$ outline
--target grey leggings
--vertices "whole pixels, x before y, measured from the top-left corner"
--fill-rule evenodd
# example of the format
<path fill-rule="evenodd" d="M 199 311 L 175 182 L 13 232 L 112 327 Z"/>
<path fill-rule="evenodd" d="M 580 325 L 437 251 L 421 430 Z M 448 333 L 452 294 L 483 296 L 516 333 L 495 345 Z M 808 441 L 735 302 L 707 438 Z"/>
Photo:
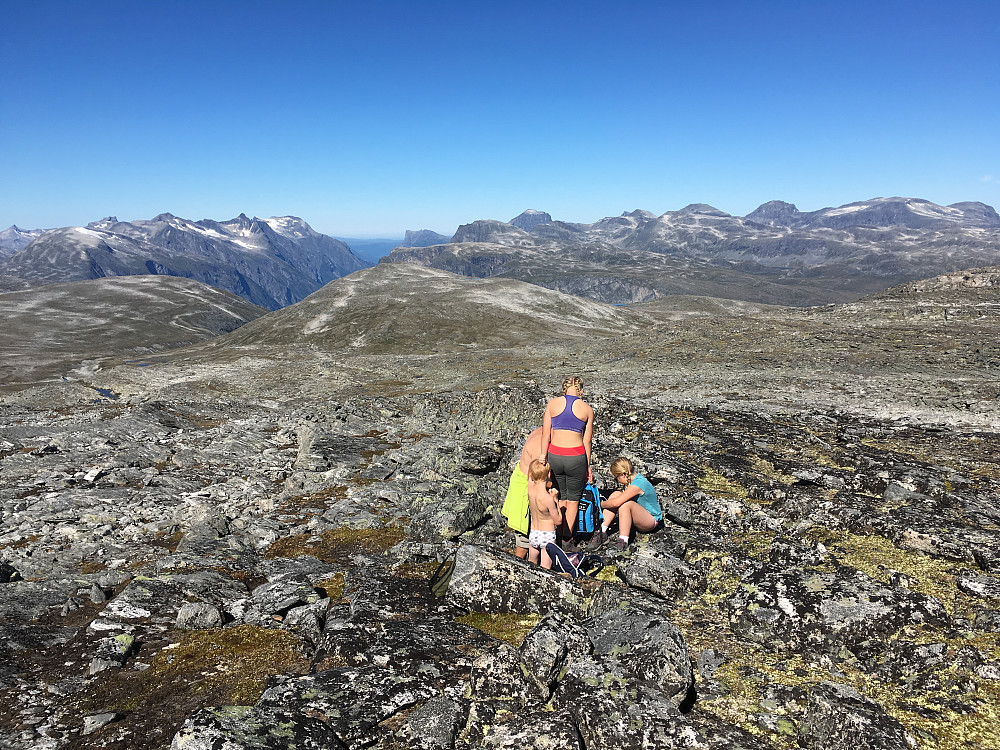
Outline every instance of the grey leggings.
<path fill-rule="evenodd" d="M 559 492 L 560 501 L 577 502 L 581 500 L 587 479 L 589 463 L 585 454 L 569 456 L 558 455 L 550 452 L 547 456 L 547 461 L 551 470 L 552 478 Z M 568 519 L 572 526 L 576 519 Z"/>

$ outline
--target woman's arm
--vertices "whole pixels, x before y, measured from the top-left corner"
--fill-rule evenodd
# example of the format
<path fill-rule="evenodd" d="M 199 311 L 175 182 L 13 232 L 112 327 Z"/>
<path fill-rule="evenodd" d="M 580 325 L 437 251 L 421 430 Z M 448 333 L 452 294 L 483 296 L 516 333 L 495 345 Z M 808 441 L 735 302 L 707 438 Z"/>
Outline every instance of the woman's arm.
<path fill-rule="evenodd" d="M 543 463 L 547 463 L 547 457 L 548 449 L 551 439 L 551 431 L 552 433 L 551 422 L 552 418 L 550 409 L 552 401 L 550 400 L 545 408 L 543 419 L 543 425 L 541 438 L 539 460 Z"/>
<path fill-rule="evenodd" d="M 594 414 L 592 408 L 586 404 L 588 411 L 583 438 L 588 467 L 587 482 L 593 482 L 593 474 L 591 464 L 591 458 L 593 427 Z"/>

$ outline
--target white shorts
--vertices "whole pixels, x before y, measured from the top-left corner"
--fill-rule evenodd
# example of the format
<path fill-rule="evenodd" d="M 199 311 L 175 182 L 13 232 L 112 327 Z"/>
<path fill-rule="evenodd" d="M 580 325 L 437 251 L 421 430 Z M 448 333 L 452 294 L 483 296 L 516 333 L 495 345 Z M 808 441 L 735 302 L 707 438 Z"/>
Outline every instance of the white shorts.
<path fill-rule="evenodd" d="M 529 540 L 531 547 L 538 549 L 544 549 L 548 543 L 554 543 L 556 540 L 556 531 L 542 531 L 534 529 L 530 531 Z"/>

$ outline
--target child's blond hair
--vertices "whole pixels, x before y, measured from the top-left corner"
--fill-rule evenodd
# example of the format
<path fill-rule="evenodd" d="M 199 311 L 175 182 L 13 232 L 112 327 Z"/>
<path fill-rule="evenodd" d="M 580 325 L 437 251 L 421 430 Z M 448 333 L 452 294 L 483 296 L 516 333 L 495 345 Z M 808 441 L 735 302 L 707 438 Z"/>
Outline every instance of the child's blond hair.
<path fill-rule="evenodd" d="M 528 473 L 529 479 L 536 482 L 545 479 L 549 473 L 549 468 L 546 464 L 536 458 L 530 463 Z"/>
<path fill-rule="evenodd" d="M 632 477 L 634 473 L 634 467 L 632 463 L 629 459 L 620 456 L 612 461 L 610 467 L 610 471 L 613 477 L 617 477 L 618 475 L 623 473 L 629 475 L 627 476 Z"/>

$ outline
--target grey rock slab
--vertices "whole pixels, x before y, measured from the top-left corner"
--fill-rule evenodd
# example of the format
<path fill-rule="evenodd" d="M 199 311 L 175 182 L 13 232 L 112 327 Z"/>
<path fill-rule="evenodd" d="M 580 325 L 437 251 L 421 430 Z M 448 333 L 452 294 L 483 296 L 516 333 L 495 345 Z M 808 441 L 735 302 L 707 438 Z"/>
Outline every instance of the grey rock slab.
<path fill-rule="evenodd" d="M 306 576 L 291 574 L 268 582 L 257 587 L 250 593 L 253 604 L 266 616 L 285 615 L 291 608 L 314 603 L 320 599 L 320 595 Z"/>
<path fill-rule="evenodd" d="M 694 681 L 691 659 L 683 636 L 678 628 L 665 617 L 650 617 L 648 613 L 633 609 L 608 611 L 590 618 L 587 623 L 588 634 L 593 645 L 593 657 L 603 664 L 615 663 L 617 674 L 623 675 L 629 683 L 656 686 L 657 692 L 677 705 L 685 701 Z"/>
<path fill-rule="evenodd" d="M 121 634 L 116 636 L 105 638 L 99 641 L 89 668 L 89 677 L 109 669 L 119 669 L 125 664 L 135 645 L 135 637 L 129 634 Z"/>
<path fill-rule="evenodd" d="M 479 656 L 473 663 L 469 680 L 471 697 L 475 700 L 487 700 L 509 704 L 509 710 L 518 711 L 530 703 L 541 704 L 547 696 L 540 693 L 534 683 L 524 679 L 519 651 L 506 644 L 498 644 L 496 648 Z"/>
<path fill-rule="evenodd" d="M 572 618 L 557 614 L 549 614 L 529 632 L 520 646 L 520 658 L 524 675 L 534 682 L 543 700 L 548 700 L 558 680 L 559 674 L 569 661 L 592 653 L 593 647 L 587 629 Z"/>
<path fill-rule="evenodd" d="M 457 552 L 454 570 L 446 597 L 449 603 L 478 612 L 507 613 L 543 613 L 556 612 L 579 615 L 586 612 L 589 596 L 593 594 L 583 589 L 594 582 L 574 581 L 503 553 L 497 553 L 472 545 L 463 545 Z"/>
<path fill-rule="evenodd" d="M 457 540 L 463 533 L 481 524 L 489 517 L 488 508 L 489 503 L 486 493 L 477 492 L 473 494 L 459 494 L 438 498 L 436 502 L 429 503 L 415 513 L 410 524 L 412 532 L 418 538 L 432 542 Z"/>
<path fill-rule="evenodd" d="M 82 732 L 83 735 L 89 735 L 119 718 L 118 713 L 104 713 L 96 714 L 84 717 L 84 724 Z"/>
<path fill-rule="evenodd" d="M 413 710 L 408 717 L 401 733 L 406 737 L 410 747 L 414 750 L 450 750 L 455 747 L 456 737 L 466 721 L 468 714 L 468 707 L 467 703 L 444 697 L 430 699 Z"/>
<path fill-rule="evenodd" d="M 628 585 L 648 591 L 665 599 L 672 600 L 690 593 L 699 593 L 705 591 L 706 581 L 703 574 L 683 561 L 649 544 L 638 546 L 634 553 L 625 561 L 619 564 L 619 570 Z"/>
<path fill-rule="evenodd" d="M 513 750 L 530 747 L 551 750 L 585 750 L 586 746 L 580 736 L 573 717 L 569 711 L 564 710 L 559 712 L 537 711 L 530 713 L 521 713 L 507 722 L 491 724 L 477 746 L 491 750 Z"/>
<path fill-rule="evenodd" d="M 848 648 L 872 636 L 892 634 L 905 625 L 912 624 L 944 625 L 949 619 L 943 605 L 935 599 L 900 588 L 883 585 L 856 569 L 840 566 L 827 570 L 816 570 L 793 568 L 778 569 L 763 566 L 742 579 L 735 593 L 725 600 L 733 632 L 740 636 L 779 650 L 806 648 L 818 650 Z"/>
<path fill-rule="evenodd" d="M 841 750 L 846 747 L 857 748 L 861 750 L 912 750 L 916 743 L 899 722 L 887 714 L 881 706 L 859 694 L 852 688 L 840 684 L 824 682 L 810 688 L 806 716 L 800 727 L 800 743 L 816 750 Z"/>
<path fill-rule="evenodd" d="M 962 591 L 972 596 L 980 598 L 1000 600 L 1000 578 L 974 574 L 966 571 L 959 575 L 956 580 L 957 587 Z"/>
<path fill-rule="evenodd" d="M 186 602 L 179 608 L 175 624 L 178 629 L 193 630 L 211 629 L 221 627 L 223 623 L 223 616 L 217 607 L 203 602 Z"/>

